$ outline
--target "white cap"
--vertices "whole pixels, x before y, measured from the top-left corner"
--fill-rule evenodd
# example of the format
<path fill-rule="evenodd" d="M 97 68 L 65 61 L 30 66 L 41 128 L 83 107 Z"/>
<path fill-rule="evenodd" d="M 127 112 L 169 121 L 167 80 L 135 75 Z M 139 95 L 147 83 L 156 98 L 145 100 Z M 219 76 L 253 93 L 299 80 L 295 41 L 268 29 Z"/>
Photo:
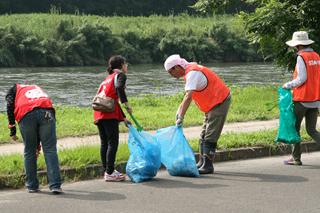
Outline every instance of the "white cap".
<path fill-rule="evenodd" d="M 308 37 L 308 33 L 304 31 L 298 31 L 293 33 L 292 40 L 287 41 L 286 44 L 291 47 L 294 47 L 300 45 L 309 45 L 313 43 L 314 43 L 314 41 L 309 39 Z"/>
<path fill-rule="evenodd" d="M 183 59 L 179 56 L 181 55 L 175 54 L 170 56 L 169 56 L 164 63 L 164 67 L 166 71 L 168 71 L 173 67 L 177 65 L 180 65 L 182 60 Z"/>

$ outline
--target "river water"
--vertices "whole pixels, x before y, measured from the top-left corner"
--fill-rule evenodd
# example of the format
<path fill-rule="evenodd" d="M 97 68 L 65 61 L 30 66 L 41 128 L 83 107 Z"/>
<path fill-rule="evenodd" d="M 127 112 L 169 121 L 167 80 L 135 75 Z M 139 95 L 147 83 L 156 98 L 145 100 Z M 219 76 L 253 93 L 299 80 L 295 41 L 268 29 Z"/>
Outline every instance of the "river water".
<path fill-rule="evenodd" d="M 105 77 L 104 67 L 58 67 L 53 68 L 0 68 L 0 111 L 5 111 L 5 96 L 7 91 L 14 83 L 31 84 L 36 84 L 42 87 L 49 95 L 53 100 L 54 104 L 64 104 L 82 106 L 89 106 L 94 95 L 99 85 Z M 220 64 L 205 64 L 214 70 L 217 74 L 223 78 L 228 85 L 237 85 L 241 86 L 252 85 L 281 85 L 285 82 L 290 79 L 290 74 L 283 74 L 284 70 L 278 68 L 271 64 L 255 63 L 224 63 Z M 129 65 L 128 69 L 127 92 L 128 96 L 137 96 L 143 94 L 148 94 L 152 93 L 161 95 L 166 94 L 173 94 L 183 91 L 183 79 L 178 80 L 173 78 L 166 72 L 161 64 L 144 64 L 142 65 Z"/>

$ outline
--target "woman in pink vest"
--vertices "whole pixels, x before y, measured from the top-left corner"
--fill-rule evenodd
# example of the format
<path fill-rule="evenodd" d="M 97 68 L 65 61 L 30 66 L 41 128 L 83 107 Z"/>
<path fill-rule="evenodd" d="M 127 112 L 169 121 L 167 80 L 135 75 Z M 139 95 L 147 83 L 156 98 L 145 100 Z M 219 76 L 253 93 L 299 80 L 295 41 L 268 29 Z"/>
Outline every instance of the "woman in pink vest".
<path fill-rule="evenodd" d="M 128 102 L 127 97 L 125 92 L 126 82 L 126 74 L 128 69 L 127 66 L 126 59 L 120 55 L 116 55 L 111 57 L 108 62 L 108 66 L 107 71 L 109 75 L 105 79 L 100 85 L 97 94 L 102 93 L 109 97 L 113 98 L 115 101 L 115 108 L 113 112 L 106 112 L 94 111 L 94 122 L 98 128 L 101 142 L 100 153 L 102 163 L 104 171 L 104 177 L 105 181 L 121 181 L 125 180 L 125 176 L 116 170 L 115 171 L 114 165 L 119 142 L 119 122 L 123 121 L 127 124 L 130 123 L 126 118 L 121 108 L 118 100 L 120 99 L 121 103 L 123 103 L 129 113 L 132 113 L 132 109 Z"/>
<path fill-rule="evenodd" d="M 303 31 L 293 32 L 292 40 L 286 42 L 287 46 L 294 47 L 297 51 L 297 59 L 295 69 L 293 75 L 293 80 L 284 84 L 283 88 L 293 90 L 293 95 L 294 107 L 296 118 L 296 122 L 295 126 L 298 133 L 300 134 L 300 128 L 303 118 L 305 117 L 306 128 L 307 132 L 316 142 L 320 144 L 320 133 L 316 129 L 316 127 L 320 104 L 320 56 L 309 46 L 315 42 L 308 38 L 307 32 Z M 293 145 L 292 156 L 293 157 L 283 162 L 287 165 L 302 165 L 301 156 L 301 147 L 299 143 Z"/>
<path fill-rule="evenodd" d="M 200 135 L 199 147 L 200 151 L 200 159 L 197 165 L 200 174 L 208 174 L 214 172 L 213 161 L 216 148 L 228 111 L 231 101 L 231 96 L 229 88 L 225 84 L 212 70 L 196 63 L 189 63 L 178 55 L 172 55 L 166 59 L 164 66 L 167 72 L 173 77 L 177 78 L 184 77 L 185 82 L 185 90 L 186 92 L 183 100 L 178 109 L 176 116 L 176 125 L 182 125 L 184 116 L 192 100 L 193 100 L 198 107 L 205 115 L 201 134 Z"/>

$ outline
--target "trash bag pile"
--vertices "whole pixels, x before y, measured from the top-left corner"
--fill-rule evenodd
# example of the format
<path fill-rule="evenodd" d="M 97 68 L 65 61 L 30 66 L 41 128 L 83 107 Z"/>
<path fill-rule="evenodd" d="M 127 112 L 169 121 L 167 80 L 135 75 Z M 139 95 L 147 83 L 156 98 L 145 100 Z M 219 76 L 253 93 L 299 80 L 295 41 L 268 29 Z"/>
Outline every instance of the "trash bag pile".
<path fill-rule="evenodd" d="M 183 134 L 182 127 L 175 126 L 171 126 L 166 128 L 160 129 L 156 132 L 156 137 L 160 145 L 161 149 L 161 162 L 163 163 L 170 175 L 175 176 L 179 176 L 198 177 L 199 173 L 197 168 L 195 159 L 194 154 L 188 142 Z"/>
<path fill-rule="evenodd" d="M 275 141 L 278 142 L 282 142 L 288 144 L 300 143 L 301 139 L 295 128 L 296 119 L 294 111 L 294 108 L 292 100 L 292 95 L 290 90 L 279 88 L 278 91 L 278 104 L 280 112 L 279 125 L 278 133 Z"/>
<path fill-rule="evenodd" d="M 155 177 L 161 165 L 161 159 L 160 148 L 159 144 L 154 136 L 147 132 L 143 131 L 140 132 L 131 125 L 128 125 L 129 129 L 129 139 L 128 144 L 130 152 L 130 156 L 126 166 L 126 172 L 132 182 L 138 183 L 144 181 L 150 180 Z"/>
<path fill-rule="evenodd" d="M 170 175 L 177 176 L 198 177 L 199 173 L 196 164 L 194 154 L 188 142 L 183 134 L 182 127 L 174 126 L 169 127 L 157 130 L 156 134 L 154 135 L 144 131 L 139 131 L 129 124 L 129 139 L 128 144 L 130 152 L 130 156 L 126 166 L 126 172 L 132 182 L 138 183 L 149 180 L 155 177 L 162 163 L 166 168 Z"/>

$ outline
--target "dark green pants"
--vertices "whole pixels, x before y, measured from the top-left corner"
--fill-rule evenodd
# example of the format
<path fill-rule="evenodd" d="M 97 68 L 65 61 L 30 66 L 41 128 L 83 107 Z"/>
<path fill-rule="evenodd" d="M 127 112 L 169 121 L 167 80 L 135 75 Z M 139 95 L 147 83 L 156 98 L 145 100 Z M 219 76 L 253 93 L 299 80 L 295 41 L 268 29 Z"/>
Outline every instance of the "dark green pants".
<path fill-rule="evenodd" d="M 320 144 L 320 134 L 316 129 L 317 120 L 318 116 L 319 113 L 318 108 L 307 108 L 303 106 L 300 102 L 294 102 L 294 107 L 296 118 L 296 129 L 299 135 L 300 133 L 301 122 L 305 116 L 305 120 L 306 130 L 309 136 L 316 142 Z M 295 161 L 296 160 L 301 160 L 301 145 L 302 144 L 298 143 L 293 145 L 292 155 Z"/>
<path fill-rule="evenodd" d="M 229 97 L 220 104 L 216 106 L 211 110 L 205 114 L 204 120 L 200 137 L 204 144 L 203 145 L 204 147 L 208 147 L 210 148 L 206 149 L 203 150 L 208 150 L 203 154 L 208 154 L 209 153 L 205 153 L 209 151 L 215 152 L 215 147 L 216 149 L 217 142 L 221 134 L 227 115 L 228 111 L 231 101 L 231 95 L 229 95 Z"/>

